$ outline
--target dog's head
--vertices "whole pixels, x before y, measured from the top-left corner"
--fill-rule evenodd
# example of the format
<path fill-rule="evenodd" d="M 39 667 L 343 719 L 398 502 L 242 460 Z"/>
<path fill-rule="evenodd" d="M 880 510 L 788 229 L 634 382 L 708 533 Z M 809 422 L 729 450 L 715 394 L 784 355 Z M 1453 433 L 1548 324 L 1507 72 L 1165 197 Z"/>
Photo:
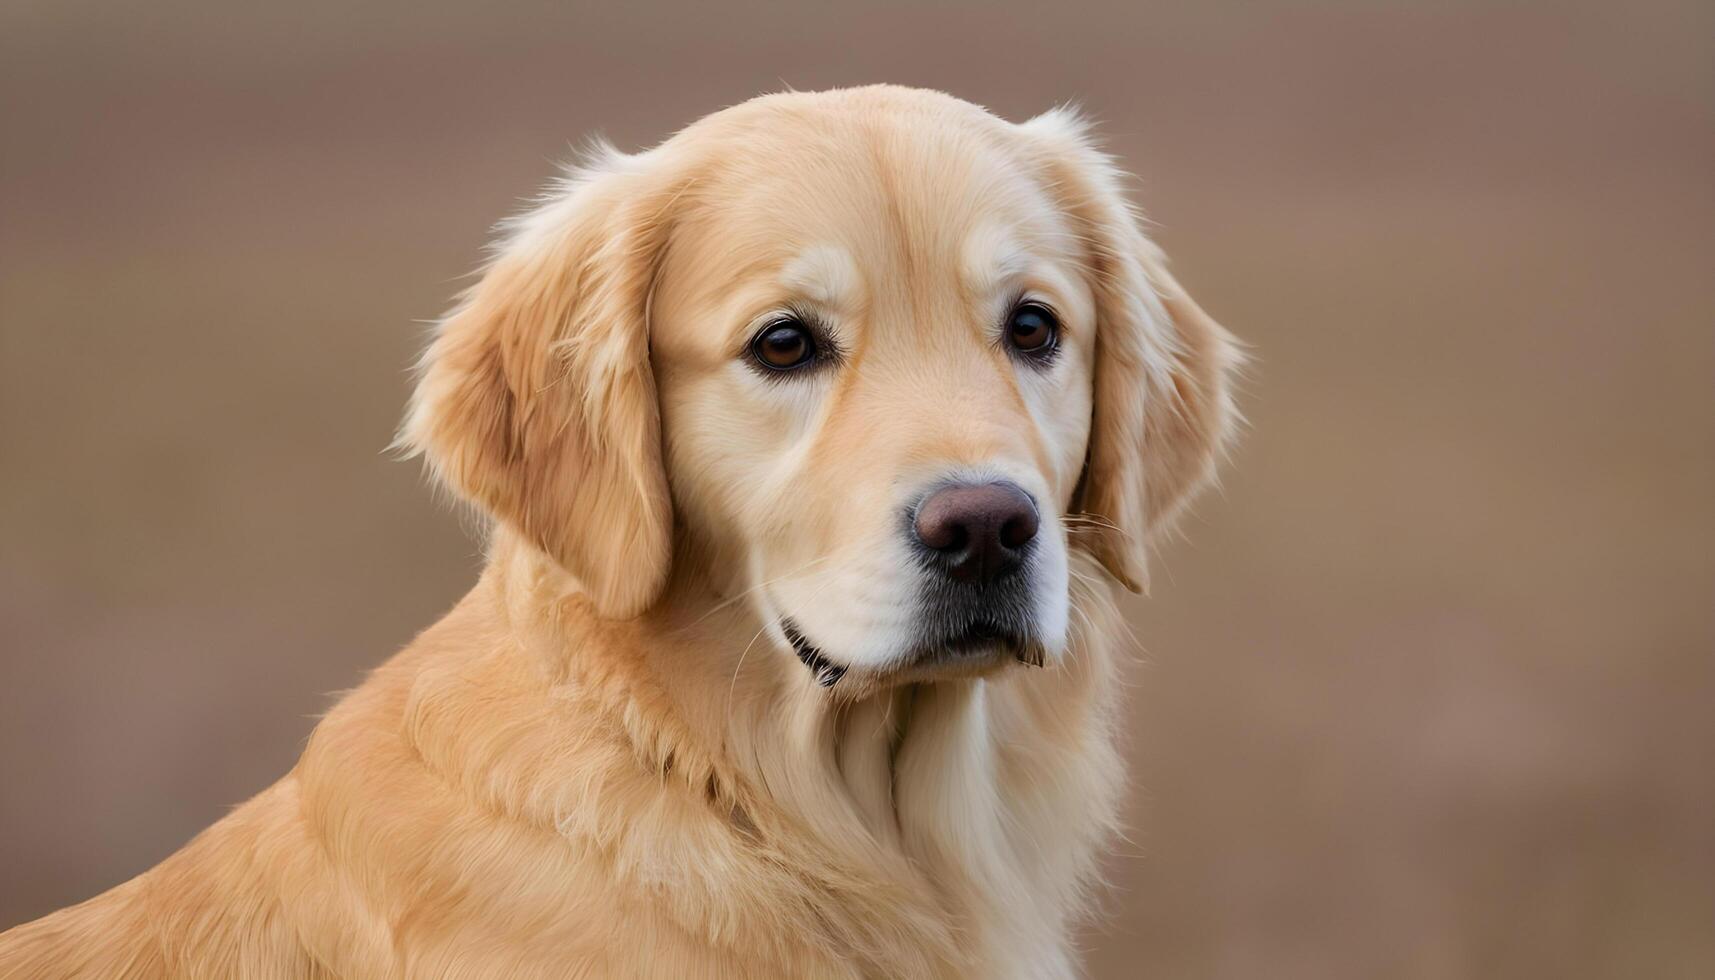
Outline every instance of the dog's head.
<path fill-rule="evenodd" d="M 764 97 L 704 119 L 655 149 L 632 157 L 608 151 L 552 188 L 540 206 L 512 223 L 485 276 L 447 320 L 428 352 L 404 435 L 447 484 L 559 563 L 605 617 L 634 617 L 658 600 L 675 560 L 695 562 L 756 608 L 767 629 L 826 685 L 850 671 L 874 680 L 928 678 L 1059 657 L 1068 639 L 1073 551 L 1083 549 L 1130 589 L 1142 587 L 1148 543 L 1207 479 L 1233 421 L 1227 379 L 1236 357 L 1232 340 L 1179 289 L 1124 199 L 1119 175 L 1073 114 L 1056 110 L 1017 126 L 939 93 L 883 87 Z"/>

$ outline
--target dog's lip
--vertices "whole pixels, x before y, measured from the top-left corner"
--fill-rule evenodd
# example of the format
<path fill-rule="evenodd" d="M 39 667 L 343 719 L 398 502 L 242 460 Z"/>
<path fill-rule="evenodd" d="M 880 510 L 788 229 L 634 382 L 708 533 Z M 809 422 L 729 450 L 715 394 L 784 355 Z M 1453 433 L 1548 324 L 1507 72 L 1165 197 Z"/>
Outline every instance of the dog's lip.
<path fill-rule="evenodd" d="M 900 661 L 899 673 L 926 669 L 932 674 L 945 673 L 949 668 L 955 673 L 1000 663 L 1012 658 L 1028 666 L 1043 667 L 1046 654 L 1042 646 L 1016 630 L 993 623 L 976 623 L 955 634 L 918 645 Z M 831 688 L 847 675 L 848 667 L 832 661 L 810 640 L 794 620 L 784 617 L 779 624 L 782 632 L 798 658 L 810 671 L 821 687 Z"/>
<path fill-rule="evenodd" d="M 781 629 L 800 661 L 810 669 L 817 683 L 824 687 L 832 687 L 848 672 L 845 666 L 835 664 L 824 656 L 819 649 L 812 644 L 793 620 L 787 618 L 780 621 Z"/>

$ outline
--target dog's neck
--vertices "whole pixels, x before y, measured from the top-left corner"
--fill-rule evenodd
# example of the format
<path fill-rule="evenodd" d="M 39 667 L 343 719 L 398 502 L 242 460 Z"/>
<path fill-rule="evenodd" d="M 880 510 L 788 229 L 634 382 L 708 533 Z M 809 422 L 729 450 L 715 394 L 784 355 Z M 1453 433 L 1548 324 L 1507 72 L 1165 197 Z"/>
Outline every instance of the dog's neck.
<path fill-rule="evenodd" d="M 737 835 L 762 847 L 792 849 L 775 856 L 818 890 L 866 889 L 870 901 L 817 900 L 818 910 L 896 908 L 900 917 L 819 923 L 857 943 L 886 943 L 878 937 L 912 920 L 926 932 L 913 940 L 926 949 L 1014 944 L 1048 949 L 1047 936 L 1064 930 L 1059 911 L 1076 907 L 1075 895 L 1112 813 L 1119 766 L 1111 743 L 1112 663 L 1105 639 L 1119 631 L 1105 587 L 1090 574 L 1075 601 L 1085 625 L 1066 661 L 1045 671 L 1022 667 L 988 678 L 917 685 L 842 698 L 822 687 L 792 655 L 775 648 L 749 605 L 701 574 L 677 574 L 660 601 L 641 617 L 623 622 L 602 621 L 566 574 L 539 552 L 501 534 L 480 589 L 502 608 L 515 649 L 541 673 L 549 696 L 596 708 L 636 760 L 637 770 L 708 803 Z M 1016 935 L 951 938 L 946 931 L 972 921 L 1000 924 Z"/>

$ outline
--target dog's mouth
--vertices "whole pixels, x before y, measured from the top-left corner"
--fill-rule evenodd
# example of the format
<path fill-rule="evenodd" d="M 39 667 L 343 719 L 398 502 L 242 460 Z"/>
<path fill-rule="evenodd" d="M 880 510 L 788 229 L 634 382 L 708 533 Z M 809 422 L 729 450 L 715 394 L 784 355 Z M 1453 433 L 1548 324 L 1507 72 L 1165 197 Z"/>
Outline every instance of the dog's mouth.
<path fill-rule="evenodd" d="M 970 674 L 1014 660 L 1028 666 L 1043 667 L 1046 654 L 1043 646 L 1019 630 L 1000 623 L 976 622 L 922 642 L 898 660 L 897 674 L 923 674 L 923 679 Z M 811 671 L 816 683 L 830 689 L 846 676 L 848 668 L 832 661 L 812 643 L 796 623 L 788 618 L 781 621 L 781 629 L 799 660 Z"/>

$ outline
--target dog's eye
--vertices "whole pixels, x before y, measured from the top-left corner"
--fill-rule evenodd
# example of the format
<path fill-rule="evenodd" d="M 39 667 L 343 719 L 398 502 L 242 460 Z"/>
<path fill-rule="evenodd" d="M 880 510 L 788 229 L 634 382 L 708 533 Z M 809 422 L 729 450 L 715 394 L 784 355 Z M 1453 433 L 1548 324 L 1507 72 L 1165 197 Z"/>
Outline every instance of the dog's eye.
<path fill-rule="evenodd" d="M 816 358 L 817 346 L 811 330 L 799 319 L 786 317 L 774 321 L 762 329 L 752 341 L 751 352 L 754 359 L 763 366 L 773 371 L 788 371 L 800 368 L 812 362 Z"/>
<path fill-rule="evenodd" d="M 1007 320 L 1007 343 L 1015 350 L 1024 355 L 1037 358 L 1045 357 L 1053 353 L 1057 346 L 1059 335 L 1059 323 L 1053 311 L 1040 303 L 1026 302 L 1015 306 Z"/>

